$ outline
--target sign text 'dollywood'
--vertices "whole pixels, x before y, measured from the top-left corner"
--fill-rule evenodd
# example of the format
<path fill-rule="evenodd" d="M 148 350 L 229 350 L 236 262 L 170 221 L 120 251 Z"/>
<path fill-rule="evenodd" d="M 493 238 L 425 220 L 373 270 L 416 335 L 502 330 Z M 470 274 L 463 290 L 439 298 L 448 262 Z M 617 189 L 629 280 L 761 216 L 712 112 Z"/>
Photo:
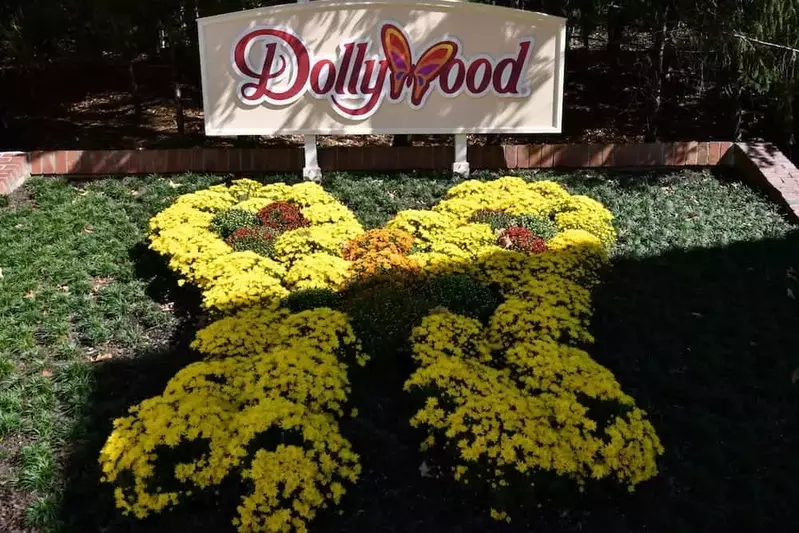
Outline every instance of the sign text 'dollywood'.
<path fill-rule="evenodd" d="M 564 19 L 509 9 L 450 0 L 419 2 L 322 0 L 317 2 L 248 11 L 199 20 L 206 130 L 209 135 L 403 133 L 560 132 L 563 73 Z"/>

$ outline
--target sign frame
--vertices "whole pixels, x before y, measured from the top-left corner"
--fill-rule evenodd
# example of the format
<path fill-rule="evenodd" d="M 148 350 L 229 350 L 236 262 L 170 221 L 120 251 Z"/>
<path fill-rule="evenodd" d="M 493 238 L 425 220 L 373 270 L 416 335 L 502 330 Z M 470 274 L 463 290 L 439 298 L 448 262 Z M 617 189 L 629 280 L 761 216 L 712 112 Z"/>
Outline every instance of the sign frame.
<path fill-rule="evenodd" d="M 348 124 L 333 128 L 292 129 L 284 134 L 315 135 L 425 134 L 547 134 L 560 133 L 562 129 L 563 97 L 565 69 L 566 31 L 566 18 L 487 4 L 469 3 L 458 0 L 319 0 L 312 3 L 314 10 L 336 10 L 351 8 L 363 9 L 364 5 L 391 6 L 406 6 L 410 10 L 414 8 L 430 8 L 440 11 L 463 9 L 468 3 L 468 9 L 475 12 L 486 11 L 495 15 L 500 9 L 505 18 L 520 19 L 536 17 L 558 23 L 562 26 L 555 36 L 556 55 L 554 69 L 553 119 L 551 125 L 536 127 L 483 127 L 479 126 L 443 127 L 421 127 L 373 128 L 366 122 Z M 285 133 L 278 128 L 247 127 L 243 128 L 215 128 L 209 123 L 210 95 L 205 88 L 211 86 L 206 67 L 205 46 L 205 27 L 216 22 L 243 19 L 251 21 L 260 17 L 292 13 L 308 8 L 311 2 L 300 0 L 296 3 L 259 8 L 202 18 L 198 19 L 198 42 L 200 50 L 201 74 L 202 81 L 205 134 L 211 136 L 277 135 Z"/>

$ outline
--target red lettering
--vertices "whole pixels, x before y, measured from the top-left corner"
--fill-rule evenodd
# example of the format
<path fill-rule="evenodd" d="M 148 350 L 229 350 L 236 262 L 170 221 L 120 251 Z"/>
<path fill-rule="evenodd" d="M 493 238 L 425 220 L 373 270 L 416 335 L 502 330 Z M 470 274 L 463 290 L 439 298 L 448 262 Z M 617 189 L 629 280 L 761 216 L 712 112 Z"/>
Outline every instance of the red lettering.
<path fill-rule="evenodd" d="M 352 71 L 347 88 L 349 94 L 357 94 L 357 84 L 359 76 L 364 67 L 364 62 L 368 47 L 368 43 L 358 43 L 356 46 L 357 49 Z"/>
<path fill-rule="evenodd" d="M 336 81 L 336 67 L 333 61 L 326 59 L 322 59 L 315 63 L 311 71 L 310 78 L 310 86 L 312 91 L 318 95 L 324 95 L 331 91 Z M 324 85 L 320 86 L 320 81 L 322 77 L 322 73 L 323 69 L 326 69 Z"/>
<path fill-rule="evenodd" d="M 365 67 L 364 74 L 361 81 L 360 88 L 360 92 L 363 94 L 374 94 L 382 91 L 388 71 L 388 63 L 384 60 L 378 61 L 371 59 L 365 62 Z M 369 85 L 372 80 L 374 68 L 377 62 L 379 65 L 379 70 L 373 84 Z"/>
<path fill-rule="evenodd" d="M 257 83 L 244 83 L 240 90 L 242 100 L 254 102 L 264 99 L 279 102 L 293 99 L 299 95 L 308 78 L 310 70 L 310 61 L 307 50 L 303 43 L 293 35 L 284 31 L 273 29 L 258 29 L 244 36 L 237 44 L 234 51 L 234 62 L 239 71 L 247 77 L 258 80 Z M 270 80 L 280 76 L 286 68 L 286 59 L 281 57 L 282 64 L 277 70 L 273 70 L 276 54 L 277 45 L 273 42 L 266 46 L 266 52 L 261 72 L 254 72 L 247 63 L 246 57 L 250 44 L 260 37 L 273 37 L 282 41 L 289 46 L 297 62 L 297 73 L 295 81 L 289 88 L 282 92 L 276 92 L 269 89 L 268 85 Z"/>
<path fill-rule="evenodd" d="M 485 58 L 478 58 L 470 64 L 466 74 L 466 86 L 470 93 L 477 95 L 484 92 L 489 86 L 491 82 L 492 72 L 492 67 L 490 61 Z M 482 69 L 481 77 L 478 84 L 478 70 Z"/>
<path fill-rule="evenodd" d="M 373 73 L 377 60 L 370 59 L 364 63 L 364 74 L 361 81 L 360 88 L 361 94 L 368 95 L 368 99 L 361 107 L 355 108 L 346 107 L 333 96 L 332 99 L 333 104 L 342 112 L 353 117 L 361 117 L 368 116 L 376 109 L 380 102 L 383 95 L 388 69 L 388 62 L 382 59 L 379 63 L 379 69 L 375 77 Z"/>
<path fill-rule="evenodd" d="M 352 43 L 348 43 L 344 45 L 345 51 L 338 73 L 335 85 L 335 93 L 340 95 L 344 93 L 344 89 L 348 72 L 352 59 L 354 44 Z"/>
<path fill-rule="evenodd" d="M 519 55 L 515 58 L 504 58 L 498 62 L 493 74 L 493 86 L 495 91 L 499 94 L 520 94 L 519 83 L 523 68 L 527 61 L 527 57 L 531 45 L 531 41 L 523 41 L 519 47 Z M 511 70 L 507 74 L 507 78 L 502 82 L 508 68 Z"/>
<path fill-rule="evenodd" d="M 413 87 L 412 91 L 404 91 L 402 85 L 393 101 L 408 99 L 413 106 L 421 105 L 428 90 L 434 89 L 436 80 L 441 95 L 454 96 L 464 91 L 473 96 L 479 96 L 491 89 L 498 95 L 524 96 L 524 89 L 521 85 L 532 47 L 532 41 L 521 41 L 515 56 L 502 57 L 498 62 L 486 57 L 466 58 L 458 57 L 457 42 L 451 42 L 454 49 L 446 59 L 441 59 L 438 64 L 441 70 L 434 74 L 429 72 L 430 64 L 435 64 L 436 56 L 413 57 L 412 47 L 408 58 L 376 59 L 366 59 L 371 46 L 370 42 L 351 42 L 344 44 L 338 59 L 320 58 L 312 60 L 304 43 L 288 31 L 269 28 L 258 28 L 246 34 L 235 46 L 233 56 L 234 66 L 245 79 L 239 88 L 239 98 L 246 103 L 267 102 L 274 105 L 284 105 L 301 97 L 306 90 L 318 97 L 326 97 L 339 114 L 356 119 L 367 118 L 380 106 L 383 98 L 390 96 L 389 74 L 400 64 L 407 64 L 407 71 L 397 71 L 397 75 L 404 76 L 403 85 Z M 259 70 L 249 59 L 250 50 L 260 42 L 263 47 L 263 58 Z M 422 61 L 426 70 L 416 71 L 416 61 Z M 295 69 L 288 69 L 289 65 L 296 65 Z M 442 41 L 439 46 L 449 41 Z"/>
<path fill-rule="evenodd" d="M 454 95 L 460 91 L 464 83 L 466 72 L 466 67 L 463 61 L 456 57 L 441 74 L 439 78 L 439 85 L 443 93 L 447 95 Z M 451 80 L 452 74 L 455 71 L 454 80 Z"/>

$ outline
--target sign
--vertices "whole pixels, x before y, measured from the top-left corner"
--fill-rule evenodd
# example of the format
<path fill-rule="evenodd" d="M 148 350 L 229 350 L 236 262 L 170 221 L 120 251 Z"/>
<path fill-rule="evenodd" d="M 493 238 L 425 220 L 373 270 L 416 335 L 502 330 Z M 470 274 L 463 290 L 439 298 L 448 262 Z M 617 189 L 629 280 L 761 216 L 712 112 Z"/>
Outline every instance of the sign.
<path fill-rule="evenodd" d="M 206 135 L 421 133 L 560 133 L 565 46 L 565 19 L 518 10 L 451 0 L 406 1 L 402 0 L 321 0 L 311 3 L 291 4 L 199 19 L 199 29 Z"/>

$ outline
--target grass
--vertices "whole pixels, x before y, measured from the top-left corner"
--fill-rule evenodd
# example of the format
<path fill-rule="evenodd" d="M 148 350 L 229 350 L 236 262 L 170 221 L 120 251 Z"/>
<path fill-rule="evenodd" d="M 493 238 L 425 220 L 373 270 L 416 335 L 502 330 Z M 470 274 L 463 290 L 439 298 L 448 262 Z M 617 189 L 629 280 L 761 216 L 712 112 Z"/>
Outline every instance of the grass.
<path fill-rule="evenodd" d="M 566 175 L 538 174 L 601 200 L 615 215 L 620 240 L 614 254 L 614 267 L 595 299 L 596 358 L 615 372 L 624 387 L 648 410 L 667 447 L 661 476 L 621 502 L 586 496 L 565 513 L 545 517 L 547 530 L 634 531 L 709 531 L 744 525 L 751 531 L 799 525 L 799 517 L 790 504 L 799 495 L 798 396 L 790 375 L 798 365 L 799 309 L 793 296 L 799 296 L 799 242 L 794 229 L 767 200 L 743 185 L 705 173 L 684 172 L 645 176 L 584 172 Z M 0 531 L 16 531 L 23 527 L 80 532 L 131 529 L 110 506 L 107 493 L 97 488 L 96 454 L 112 420 L 133 403 L 160 391 L 165 380 L 194 357 L 185 347 L 198 323 L 190 289 L 179 289 L 144 245 L 145 222 L 178 195 L 219 182 L 220 177 L 188 175 L 169 178 L 103 179 L 80 186 L 61 180 L 35 180 L 0 208 L 0 499 L 11 511 L 0 510 Z M 322 517 L 318 531 L 529 531 L 525 525 L 497 526 L 459 500 L 461 493 L 417 481 L 419 459 L 412 444 L 388 437 L 377 445 L 392 462 L 366 466 L 365 480 L 350 492 L 341 515 Z M 447 177 L 426 175 L 374 177 L 343 175 L 328 176 L 324 186 L 349 206 L 367 227 L 378 227 L 400 209 L 431 207 L 453 183 Z M 142 524 L 140 530 L 172 531 L 186 525 L 177 517 Z"/>
<path fill-rule="evenodd" d="M 58 516 L 58 499 L 64 485 L 59 468 L 69 456 L 70 443 L 81 439 L 82 419 L 94 382 L 92 366 L 103 359 L 128 357 L 168 340 L 176 323 L 174 315 L 146 295 L 147 281 L 139 278 L 129 255 L 132 247 L 141 242 L 148 217 L 165 206 L 178 190 L 165 181 L 134 180 L 124 183 L 111 180 L 77 188 L 61 180 L 33 181 L 24 195 L 11 198 L 10 205 L 0 211 L 0 267 L 4 276 L 0 283 L 0 447 L 12 467 L 0 468 L 0 499 L 24 501 L 28 511 L 19 519 L 24 526 L 48 528 Z M 187 179 L 183 182 L 201 186 L 214 182 L 214 178 Z M 145 186 L 140 195 L 137 186 Z"/>

